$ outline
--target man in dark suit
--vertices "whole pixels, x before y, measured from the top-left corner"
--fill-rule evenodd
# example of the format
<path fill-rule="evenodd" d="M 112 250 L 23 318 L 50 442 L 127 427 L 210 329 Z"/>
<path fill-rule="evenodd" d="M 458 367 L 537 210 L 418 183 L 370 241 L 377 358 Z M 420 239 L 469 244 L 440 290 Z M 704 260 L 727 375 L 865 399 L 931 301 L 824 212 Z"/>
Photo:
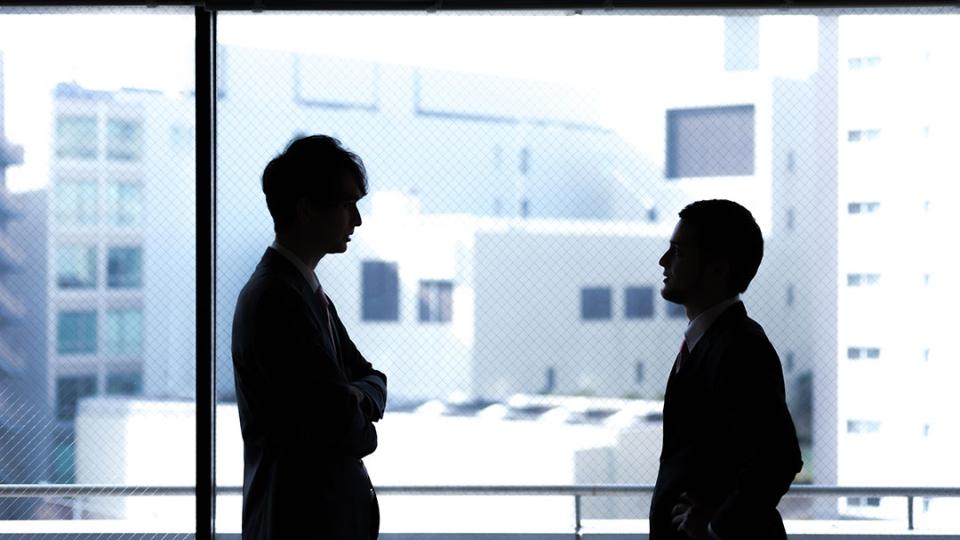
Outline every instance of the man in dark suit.
<path fill-rule="evenodd" d="M 764 248 L 761 232 L 749 210 L 729 200 L 695 201 L 682 210 L 667 250 L 658 263 L 664 268 L 662 295 L 668 301 L 683 305 L 690 323 L 667 383 L 663 415 L 663 445 L 658 476 L 650 511 L 650 540 L 695 539 L 746 540 L 786 539 L 783 523 L 776 507 L 802 465 L 795 428 L 785 402 L 783 376 L 779 358 L 760 325 L 748 317 L 740 298 L 759 268 Z"/>
<path fill-rule="evenodd" d="M 244 447 L 244 470 L 242 532 L 244 540 L 289 539 L 372 540 L 378 537 L 379 511 L 373 487 L 361 460 L 377 448 L 377 434 L 373 423 L 382 417 L 386 400 L 386 377 L 367 362 L 351 340 L 313 271 L 324 255 L 345 252 L 353 231 L 362 224 L 356 203 L 366 194 L 366 175 L 361 159 L 328 136 L 312 136 L 295 140 L 263 170 L 262 186 L 276 235 L 238 297 L 233 323 L 232 350 L 238 404 Z"/>

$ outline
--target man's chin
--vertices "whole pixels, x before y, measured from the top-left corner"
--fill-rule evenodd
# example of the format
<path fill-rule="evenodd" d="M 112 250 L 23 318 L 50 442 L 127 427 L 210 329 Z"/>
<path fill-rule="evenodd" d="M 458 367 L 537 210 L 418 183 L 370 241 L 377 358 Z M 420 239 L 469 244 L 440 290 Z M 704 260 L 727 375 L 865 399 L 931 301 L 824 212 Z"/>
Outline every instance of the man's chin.
<path fill-rule="evenodd" d="M 678 304 L 682 304 L 683 300 L 682 295 L 676 293 L 677 292 L 667 288 L 668 287 L 661 288 L 661 297 L 666 301 Z"/>

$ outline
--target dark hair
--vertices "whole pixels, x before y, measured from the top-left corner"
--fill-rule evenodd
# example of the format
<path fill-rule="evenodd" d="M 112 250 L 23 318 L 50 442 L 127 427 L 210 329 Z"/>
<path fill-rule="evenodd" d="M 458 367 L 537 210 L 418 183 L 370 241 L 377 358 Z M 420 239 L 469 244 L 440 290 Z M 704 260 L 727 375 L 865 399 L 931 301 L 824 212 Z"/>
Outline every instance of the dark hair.
<path fill-rule="evenodd" d="M 749 284 L 756 274 L 763 256 L 763 238 L 760 229 L 751 213 L 744 207 L 734 201 L 714 199 L 697 201 L 686 206 L 679 214 L 684 223 L 694 227 L 697 246 L 707 260 L 726 259 L 730 267 L 730 287 L 737 293 L 745 292 Z"/>
<path fill-rule="evenodd" d="M 342 180 L 345 176 L 353 178 L 363 195 L 367 194 L 367 182 L 365 168 L 360 157 L 344 148 L 337 139 L 324 135 L 313 135 L 293 140 L 282 153 L 270 161 L 265 168 L 262 177 L 262 186 L 269 212 L 273 218 L 275 231 L 283 230 L 295 221 L 297 201 L 306 198 L 318 204 L 334 204 L 343 200 L 347 196 L 343 191 Z"/>

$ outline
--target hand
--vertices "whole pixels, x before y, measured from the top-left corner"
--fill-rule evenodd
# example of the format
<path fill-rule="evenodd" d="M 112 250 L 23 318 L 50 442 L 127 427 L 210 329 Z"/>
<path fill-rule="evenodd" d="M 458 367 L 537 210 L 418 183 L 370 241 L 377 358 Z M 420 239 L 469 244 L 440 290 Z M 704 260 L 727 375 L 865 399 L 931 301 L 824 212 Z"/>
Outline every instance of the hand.
<path fill-rule="evenodd" d="M 711 533 L 708 528 L 709 520 L 712 513 L 711 509 L 700 503 L 686 492 L 680 495 L 678 503 L 672 508 L 672 522 L 678 531 L 695 540 L 713 540 L 717 537 Z"/>

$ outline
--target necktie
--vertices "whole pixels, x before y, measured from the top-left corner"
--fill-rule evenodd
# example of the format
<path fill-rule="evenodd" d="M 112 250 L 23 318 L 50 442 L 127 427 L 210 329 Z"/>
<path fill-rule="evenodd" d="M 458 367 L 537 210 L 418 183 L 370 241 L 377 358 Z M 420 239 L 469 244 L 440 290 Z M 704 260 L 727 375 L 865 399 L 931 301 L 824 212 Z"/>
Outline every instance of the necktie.
<path fill-rule="evenodd" d="M 685 338 L 681 344 L 679 353 L 678 354 L 675 363 L 674 373 L 678 373 L 681 368 L 682 364 L 686 361 L 689 356 L 689 352 L 687 349 Z"/>

